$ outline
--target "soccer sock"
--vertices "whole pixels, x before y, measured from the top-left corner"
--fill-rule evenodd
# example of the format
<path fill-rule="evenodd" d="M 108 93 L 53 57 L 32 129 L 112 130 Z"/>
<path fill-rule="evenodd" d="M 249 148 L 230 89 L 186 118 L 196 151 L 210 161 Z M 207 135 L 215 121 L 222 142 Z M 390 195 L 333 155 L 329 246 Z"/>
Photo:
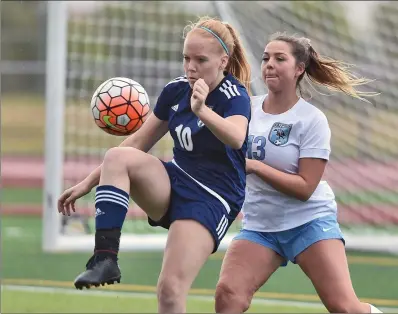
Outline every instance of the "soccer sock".
<path fill-rule="evenodd" d="M 97 186 L 95 204 L 96 212 L 95 217 L 96 223 L 95 246 L 94 253 L 118 255 L 121 231 L 127 212 L 129 204 L 129 195 L 125 191 L 110 185 Z"/>
<path fill-rule="evenodd" d="M 371 304 L 369 304 L 370 308 L 370 313 L 384 313 L 381 311 L 377 308 Z"/>

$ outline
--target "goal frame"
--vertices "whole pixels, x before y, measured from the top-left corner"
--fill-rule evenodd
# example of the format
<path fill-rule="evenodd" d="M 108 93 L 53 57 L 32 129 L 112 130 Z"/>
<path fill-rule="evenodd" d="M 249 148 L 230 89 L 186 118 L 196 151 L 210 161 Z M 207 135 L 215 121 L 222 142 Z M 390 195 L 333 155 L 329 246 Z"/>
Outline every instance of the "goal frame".
<path fill-rule="evenodd" d="M 93 250 L 94 244 L 94 235 L 61 235 L 61 221 L 62 217 L 57 211 L 57 201 L 63 190 L 64 138 L 64 119 L 66 99 L 66 95 L 68 27 L 68 13 L 66 1 L 47 1 L 47 46 L 45 106 L 46 110 L 45 155 L 45 174 L 43 192 L 43 216 L 42 249 L 47 252 L 62 252 L 66 251 L 89 252 Z M 346 248 L 366 251 L 398 253 L 398 236 L 388 235 L 377 235 L 369 234 L 359 235 L 348 231 L 344 233 L 346 240 Z M 122 234 L 120 251 L 162 251 L 166 245 L 167 234 Z M 228 4 L 222 1 L 215 1 L 214 3 L 223 19 L 233 23 L 241 33 L 241 27 L 233 12 L 229 9 Z M 256 95 L 265 91 L 258 81 L 259 76 L 258 69 L 253 69 L 253 75 L 256 79 L 253 85 L 253 90 Z M 219 250 L 226 250 L 233 238 L 234 233 L 228 233 L 221 243 Z M 253 54 L 249 46 L 245 45 L 249 60 L 253 64 L 257 64 L 253 60 Z"/>

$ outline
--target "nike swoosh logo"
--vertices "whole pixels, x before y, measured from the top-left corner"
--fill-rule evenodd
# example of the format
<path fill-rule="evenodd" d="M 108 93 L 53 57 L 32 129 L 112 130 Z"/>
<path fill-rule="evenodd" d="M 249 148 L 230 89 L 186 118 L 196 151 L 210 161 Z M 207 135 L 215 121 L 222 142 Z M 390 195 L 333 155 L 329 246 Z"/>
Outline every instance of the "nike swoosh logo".
<path fill-rule="evenodd" d="M 105 115 L 104 117 L 103 115 L 103 120 L 106 125 L 115 130 L 117 130 L 123 132 L 124 130 L 119 128 L 111 123 L 110 120 L 111 116 L 107 115 Z"/>
<path fill-rule="evenodd" d="M 330 227 L 332 228 L 322 228 L 323 232 L 326 232 L 334 228 L 335 227 Z"/>

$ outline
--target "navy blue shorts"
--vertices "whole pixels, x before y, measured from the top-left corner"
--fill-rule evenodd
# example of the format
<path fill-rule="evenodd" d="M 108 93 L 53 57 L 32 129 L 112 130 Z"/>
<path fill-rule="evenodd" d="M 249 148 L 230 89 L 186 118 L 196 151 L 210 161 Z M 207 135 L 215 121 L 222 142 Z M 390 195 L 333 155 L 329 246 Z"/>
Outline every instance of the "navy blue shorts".
<path fill-rule="evenodd" d="M 209 230 L 214 240 L 214 248 L 213 253 L 217 251 L 220 243 L 232 223 L 238 215 L 237 210 L 231 210 L 228 203 L 218 194 L 192 177 L 172 162 L 162 162 L 169 176 L 171 185 L 171 198 L 169 207 L 165 215 L 158 221 L 154 221 L 148 217 L 148 221 L 151 226 L 160 226 L 168 230 L 172 222 L 177 220 L 188 219 L 196 221 L 200 223 Z"/>

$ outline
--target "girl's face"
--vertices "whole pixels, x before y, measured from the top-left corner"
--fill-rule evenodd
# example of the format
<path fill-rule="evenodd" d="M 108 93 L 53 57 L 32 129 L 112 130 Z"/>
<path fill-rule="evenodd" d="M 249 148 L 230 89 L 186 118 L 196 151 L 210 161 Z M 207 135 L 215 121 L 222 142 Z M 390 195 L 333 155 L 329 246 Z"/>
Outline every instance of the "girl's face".
<path fill-rule="evenodd" d="M 302 64 L 297 65 L 296 60 L 292 53 L 292 48 L 290 44 L 284 41 L 271 41 L 266 45 L 263 55 L 261 69 L 263 81 L 271 92 L 280 92 L 284 90 L 291 89 L 291 87 L 296 87 L 297 79 L 304 71 L 304 65 Z"/>
<path fill-rule="evenodd" d="M 210 36 L 203 35 L 200 31 L 192 31 L 187 36 L 184 43 L 183 55 L 184 59 L 183 64 L 185 73 L 192 89 L 195 82 L 201 77 L 209 87 L 210 90 L 214 89 L 219 82 L 218 81 L 226 66 L 228 61 L 228 57 L 225 53 L 222 47 L 218 41 L 210 35 Z"/>

